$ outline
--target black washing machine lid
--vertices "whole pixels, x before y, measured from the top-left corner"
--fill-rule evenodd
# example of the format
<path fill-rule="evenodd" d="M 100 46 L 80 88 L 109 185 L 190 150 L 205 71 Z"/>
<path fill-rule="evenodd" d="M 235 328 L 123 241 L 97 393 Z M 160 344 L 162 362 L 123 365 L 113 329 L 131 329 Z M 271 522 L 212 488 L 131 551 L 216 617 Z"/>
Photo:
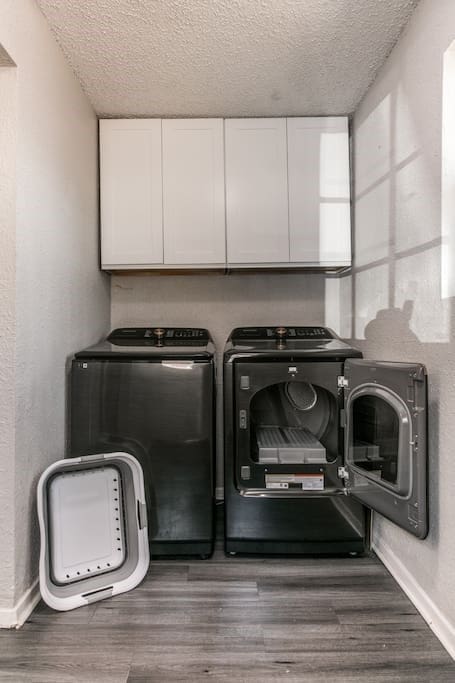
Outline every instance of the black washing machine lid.
<path fill-rule="evenodd" d="M 105 340 L 77 353 L 76 359 L 118 359 L 132 360 L 137 359 L 160 360 L 176 359 L 200 361 L 212 359 L 214 352 L 214 346 L 209 332 L 205 328 L 155 327 L 129 327 L 114 329 Z"/>

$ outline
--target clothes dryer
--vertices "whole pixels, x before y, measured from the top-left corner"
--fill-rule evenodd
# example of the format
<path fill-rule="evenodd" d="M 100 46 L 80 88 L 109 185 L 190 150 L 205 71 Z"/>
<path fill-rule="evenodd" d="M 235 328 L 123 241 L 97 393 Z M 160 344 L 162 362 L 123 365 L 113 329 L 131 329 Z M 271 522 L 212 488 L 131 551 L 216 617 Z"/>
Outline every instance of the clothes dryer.
<path fill-rule="evenodd" d="M 426 373 L 423 365 L 416 363 L 395 363 L 363 360 L 361 352 L 337 337 L 331 330 L 321 327 L 238 327 L 230 334 L 224 353 L 225 465 L 225 544 L 228 553 L 356 553 L 364 551 L 366 540 L 365 509 L 375 509 L 421 539 L 427 534 Z"/>

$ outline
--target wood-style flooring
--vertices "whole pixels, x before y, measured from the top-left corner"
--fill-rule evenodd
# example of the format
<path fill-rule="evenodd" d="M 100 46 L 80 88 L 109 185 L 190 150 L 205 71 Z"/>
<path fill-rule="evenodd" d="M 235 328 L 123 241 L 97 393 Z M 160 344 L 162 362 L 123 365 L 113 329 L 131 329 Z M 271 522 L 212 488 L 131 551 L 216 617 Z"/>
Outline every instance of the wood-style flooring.
<path fill-rule="evenodd" d="M 36 683 L 140 683 L 177 681 L 314 682 L 391 682 L 430 683 L 455 681 L 455 664 L 382 564 L 374 557 L 350 558 L 258 558 L 225 557 L 219 546 L 211 560 L 152 561 L 147 579 L 134 591 L 66 613 L 54 612 L 41 603 L 20 631 L 0 631 L 0 681 Z"/>

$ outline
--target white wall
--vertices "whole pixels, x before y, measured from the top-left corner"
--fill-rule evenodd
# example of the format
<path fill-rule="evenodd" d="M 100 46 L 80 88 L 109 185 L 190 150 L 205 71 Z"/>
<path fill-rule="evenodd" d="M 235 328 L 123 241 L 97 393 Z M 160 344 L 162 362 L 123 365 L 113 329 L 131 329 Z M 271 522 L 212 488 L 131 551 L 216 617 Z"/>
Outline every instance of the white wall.
<path fill-rule="evenodd" d="M 14 515 L 3 516 L 3 526 L 12 530 L 2 551 L 6 555 L 6 566 L 13 568 L 13 582 L 3 563 L 0 567 L 0 623 L 14 622 L 23 608 L 21 599 L 37 577 L 39 538 L 35 509 L 35 489 L 39 475 L 47 465 L 65 454 L 66 394 L 68 362 L 73 352 L 100 338 L 109 326 L 109 279 L 98 270 L 98 227 L 97 124 L 95 115 L 53 37 L 44 18 L 33 0 L 2 0 L 0 7 L 0 43 L 17 65 L 15 105 L 17 114 L 15 230 L 10 220 L 9 240 L 15 241 L 16 265 L 11 253 L 1 252 L 2 266 L 16 270 L 14 393 L 9 386 L 6 401 L 15 407 L 15 445 L 9 440 L 6 457 L 2 447 L 0 470 L 7 457 L 8 467 L 14 466 Z M 8 479 L 0 478 L 0 499 L 11 497 L 11 470 Z"/>
<path fill-rule="evenodd" d="M 15 341 L 16 337 L 15 314 L 15 161 L 16 139 L 15 119 L 16 115 L 16 70 L 0 45 L 0 251 L 0 450 L 0 496 L 2 511 L 0 515 L 0 553 L 1 581 L 5 591 L 0 594 L 0 607 L 10 607 L 14 581 L 14 557 L 12 553 L 14 542 L 14 500 L 15 406 L 14 402 L 15 388 Z"/>
<path fill-rule="evenodd" d="M 411 595 L 451 652 L 455 656 L 455 508 L 454 497 L 455 465 L 455 380 L 454 299 L 440 297 L 447 288 L 441 280 L 441 151 L 444 53 L 455 38 L 455 3 L 451 0 L 422 0 L 403 35 L 358 109 L 354 120 L 356 200 L 355 269 L 352 278 L 343 280 L 352 316 L 352 337 L 369 358 L 420 361 L 427 365 L 429 377 L 430 534 L 423 543 L 376 515 L 372 539 L 377 551 Z M 455 221 L 451 216 L 452 245 Z"/>
<path fill-rule="evenodd" d="M 227 275 L 210 274 L 196 275 L 112 276 L 112 327 L 131 325 L 196 326 L 208 328 L 214 339 L 218 354 L 218 391 L 221 392 L 223 346 L 229 334 L 234 327 L 245 325 L 294 324 L 324 324 L 324 276 L 316 274 L 289 274 L 277 273 L 251 274 L 244 273 Z M 222 486 L 222 403 L 218 400 L 217 432 L 218 456 L 217 487 Z"/>

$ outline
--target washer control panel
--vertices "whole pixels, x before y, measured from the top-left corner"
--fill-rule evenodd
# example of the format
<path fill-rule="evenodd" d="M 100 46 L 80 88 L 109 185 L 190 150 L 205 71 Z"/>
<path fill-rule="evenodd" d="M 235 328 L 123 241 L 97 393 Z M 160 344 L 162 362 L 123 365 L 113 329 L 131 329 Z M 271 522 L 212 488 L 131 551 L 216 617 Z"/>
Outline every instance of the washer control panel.
<path fill-rule="evenodd" d="M 202 328 L 177 328 L 149 327 L 147 328 L 119 328 L 114 330 L 107 338 L 109 342 L 119 345 L 129 345 L 134 346 L 146 344 L 149 345 L 166 345 L 181 346 L 196 345 L 201 346 L 207 344 L 210 339 L 208 331 Z"/>

